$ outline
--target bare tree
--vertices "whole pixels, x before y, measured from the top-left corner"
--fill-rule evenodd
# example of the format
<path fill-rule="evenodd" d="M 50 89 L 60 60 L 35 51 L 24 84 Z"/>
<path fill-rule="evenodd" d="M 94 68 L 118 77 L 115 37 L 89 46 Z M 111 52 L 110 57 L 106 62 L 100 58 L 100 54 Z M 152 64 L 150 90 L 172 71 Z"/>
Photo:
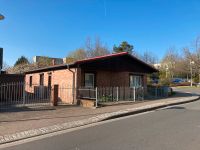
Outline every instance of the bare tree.
<path fill-rule="evenodd" d="M 157 57 L 155 57 L 157 56 L 148 51 L 146 51 L 143 53 L 144 54 L 139 57 L 145 62 L 151 65 L 153 65 L 157 63 L 158 61 Z"/>
<path fill-rule="evenodd" d="M 39 67 L 37 65 L 33 64 L 29 64 L 31 63 L 27 64 L 20 64 L 16 66 L 11 67 L 6 70 L 8 72 L 6 73 L 13 74 L 21 74 L 27 71 L 34 70 L 32 69 L 36 69 Z"/>
<path fill-rule="evenodd" d="M 87 37 L 86 41 L 85 42 L 85 50 L 88 52 L 86 53 L 92 52 L 94 50 L 94 46 L 90 37 Z M 88 55 L 90 54 L 86 54 Z"/>
<path fill-rule="evenodd" d="M 3 62 L 2 70 L 6 71 L 7 70 L 11 67 L 5 62 Z"/>
<path fill-rule="evenodd" d="M 196 80 L 196 82 L 200 82 L 200 36 L 198 36 L 194 41 L 191 48 L 186 47 L 181 50 L 181 55 L 179 55 L 174 48 L 170 48 L 167 52 L 163 59 L 161 64 L 162 68 L 162 72 L 166 72 L 166 76 L 168 76 L 173 79 L 174 75 L 185 77 L 187 76 L 187 78 L 192 75 L 192 78 Z M 192 69 L 192 74 L 191 72 Z"/>
<path fill-rule="evenodd" d="M 166 77 L 169 76 L 167 77 L 173 78 L 174 76 L 177 72 L 176 68 L 177 70 L 176 64 L 177 66 L 178 61 L 180 58 L 177 52 L 174 47 L 172 47 L 168 49 L 166 54 L 163 59 L 161 63 L 162 65 L 161 64 L 162 68 L 161 66 L 162 70 L 164 70 L 166 73 Z"/>
<path fill-rule="evenodd" d="M 85 49 L 81 48 L 78 48 L 80 49 L 76 49 L 75 51 L 70 52 L 66 58 L 66 63 L 74 62 L 74 61 L 83 59 L 87 58 L 87 51 Z"/>
<path fill-rule="evenodd" d="M 110 52 L 107 47 L 106 45 L 101 42 L 100 38 L 97 37 L 93 43 L 90 38 L 87 38 L 86 43 L 85 41 L 85 45 L 87 53 L 87 57 L 93 57 L 106 55 L 111 53 Z"/>
<path fill-rule="evenodd" d="M 200 82 L 200 36 L 198 36 L 194 41 L 192 45 L 193 49 L 193 51 L 192 51 L 188 48 L 184 48 L 183 51 L 185 57 L 185 61 L 188 65 L 187 69 L 188 71 L 191 66 L 193 71 L 195 78 L 196 76 L 196 80 L 198 77 L 198 82 Z M 194 62 L 194 65 L 190 66 L 190 63 L 191 61 Z"/>
<path fill-rule="evenodd" d="M 182 49 L 183 56 L 181 64 L 182 64 L 180 67 L 182 71 L 183 72 L 187 74 L 187 79 L 190 73 L 190 66 L 191 68 L 190 63 L 191 61 L 195 61 L 195 56 L 190 50 L 188 47 L 186 47 Z M 196 70 L 195 71 L 196 73 Z"/>
<path fill-rule="evenodd" d="M 195 40 L 195 47 L 194 45 L 195 49 L 195 55 L 196 55 L 194 60 L 196 68 L 196 72 L 198 75 L 199 80 L 198 78 L 199 81 L 197 82 L 200 82 L 200 36 L 198 36 Z"/>
<path fill-rule="evenodd" d="M 110 52 L 107 47 L 106 45 L 101 42 L 100 38 L 96 38 L 94 42 L 89 38 L 87 38 L 85 42 L 85 44 L 84 48 L 80 48 L 73 51 L 69 53 L 67 57 L 66 56 L 66 60 L 73 61 L 79 60 L 92 57 L 101 56 L 105 55 L 110 54 Z"/>

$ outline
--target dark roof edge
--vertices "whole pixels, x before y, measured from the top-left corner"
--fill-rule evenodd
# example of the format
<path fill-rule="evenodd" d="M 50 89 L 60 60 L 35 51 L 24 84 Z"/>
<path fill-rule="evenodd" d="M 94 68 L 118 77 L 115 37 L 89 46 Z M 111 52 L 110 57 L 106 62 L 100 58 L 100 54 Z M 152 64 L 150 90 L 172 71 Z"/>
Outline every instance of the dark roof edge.
<path fill-rule="evenodd" d="M 155 72 L 159 72 L 160 71 L 153 66 L 145 62 L 134 56 L 130 54 L 128 54 L 129 56 L 135 59 L 141 63 L 142 63 L 147 66 L 154 70 Z"/>
<path fill-rule="evenodd" d="M 82 63 L 88 62 L 89 61 L 93 61 L 99 59 L 114 57 L 120 56 L 124 56 L 126 55 L 136 60 L 141 63 L 150 68 L 155 72 L 159 72 L 156 68 L 147 63 L 132 55 L 127 52 L 122 52 L 120 53 L 111 54 L 107 55 L 101 56 L 85 59 L 76 61 L 76 62 L 69 64 L 65 64 L 57 65 L 41 68 L 36 69 L 24 72 L 24 74 L 28 74 L 35 73 L 43 71 L 50 71 L 54 70 L 65 69 L 69 67 L 74 68 L 78 65 Z"/>
<path fill-rule="evenodd" d="M 75 64 L 73 63 L 69 64 L 64 64 L 51 66 L 47 67 L 41 68 L 36 69 L 24 72 L 24 74 L 28 74 L 35 73 L 43 71 L 50 71 L 54 70 L 65 69 L 69 67 L 75 67 Z"/>
<path fill-rule="evenodd" d="M 92 61 L 100 59 L 108 58 L 113 57 L 124 56 L 128 56 L 147 66 L 148 67 L 149 67 L 155 71 L 155 72 L 159 72 L 160 71 L 153 66 L 147 63 L 136 57 L 132 55 L 127 52 L 121 52 L 119 53 L 115 53 L 107 55 L 94 57 L 81 60 L 76 61 L 75 64 L 86 63 L 84 62 Z"/>

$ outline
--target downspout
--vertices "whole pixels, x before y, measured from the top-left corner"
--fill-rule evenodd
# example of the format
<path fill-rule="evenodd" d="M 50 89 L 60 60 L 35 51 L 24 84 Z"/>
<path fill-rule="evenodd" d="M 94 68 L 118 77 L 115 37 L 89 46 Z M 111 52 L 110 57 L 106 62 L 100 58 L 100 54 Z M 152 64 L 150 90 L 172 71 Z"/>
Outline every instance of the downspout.
<path fill-rule="evenodd" d="M 74 105 L 75 101 L 75 72 L 71 70 L 68 64 L 67 63 L 67 68 L 71 73 L 72 71 L 73 77 L 72 89 L 73 103 Z"/>

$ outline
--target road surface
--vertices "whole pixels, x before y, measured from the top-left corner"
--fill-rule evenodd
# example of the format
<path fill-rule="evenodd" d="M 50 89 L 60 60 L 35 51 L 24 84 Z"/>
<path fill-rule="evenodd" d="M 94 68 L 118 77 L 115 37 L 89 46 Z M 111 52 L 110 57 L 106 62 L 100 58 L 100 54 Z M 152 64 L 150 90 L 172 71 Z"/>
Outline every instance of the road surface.
<path fill-rule="evenodd" d="M 119 119 L 105 122 L 106 123 L 87 128 L 81 129 L 66 133 L 33 141 L 26 143 L 5 148 L 1 148 L 4 150 L 200 150 L 200 101 L 190 103 L 181 105 L 173 106 L 140 115 L 131 116 Z"/>

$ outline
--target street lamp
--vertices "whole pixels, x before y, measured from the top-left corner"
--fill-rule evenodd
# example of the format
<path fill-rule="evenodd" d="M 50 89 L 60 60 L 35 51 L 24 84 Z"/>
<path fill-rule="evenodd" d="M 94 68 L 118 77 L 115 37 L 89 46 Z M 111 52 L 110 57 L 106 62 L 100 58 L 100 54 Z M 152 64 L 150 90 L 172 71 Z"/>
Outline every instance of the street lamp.
<path fill-rule="evenodd" d="M 165 65 L 166 73 L 166 79 L 168 76 L 168 72 L 169 68 L 167 64 Z"/>
<path fill-rule="evenodd" d="M 0 20 L 3 20 L 5 17 L 4 16 L 0 14 Z"/>
<path fill-rule="evenodd" d="M 168 64 L 165 64 L 165 76 L 167 79 L 168 75 L 169 68 Z"/>
<path fill-rule="evenodd" d="M 190 78 L 191 82 L 190 80 L 191 86 L 192 88 L 193 83 L 192 79 L 193 80 L 192 78 L 193 74 L 192 66 L 194 63 L 195 62 L 190 60 L 190 67 L 191 79 Z"/>

